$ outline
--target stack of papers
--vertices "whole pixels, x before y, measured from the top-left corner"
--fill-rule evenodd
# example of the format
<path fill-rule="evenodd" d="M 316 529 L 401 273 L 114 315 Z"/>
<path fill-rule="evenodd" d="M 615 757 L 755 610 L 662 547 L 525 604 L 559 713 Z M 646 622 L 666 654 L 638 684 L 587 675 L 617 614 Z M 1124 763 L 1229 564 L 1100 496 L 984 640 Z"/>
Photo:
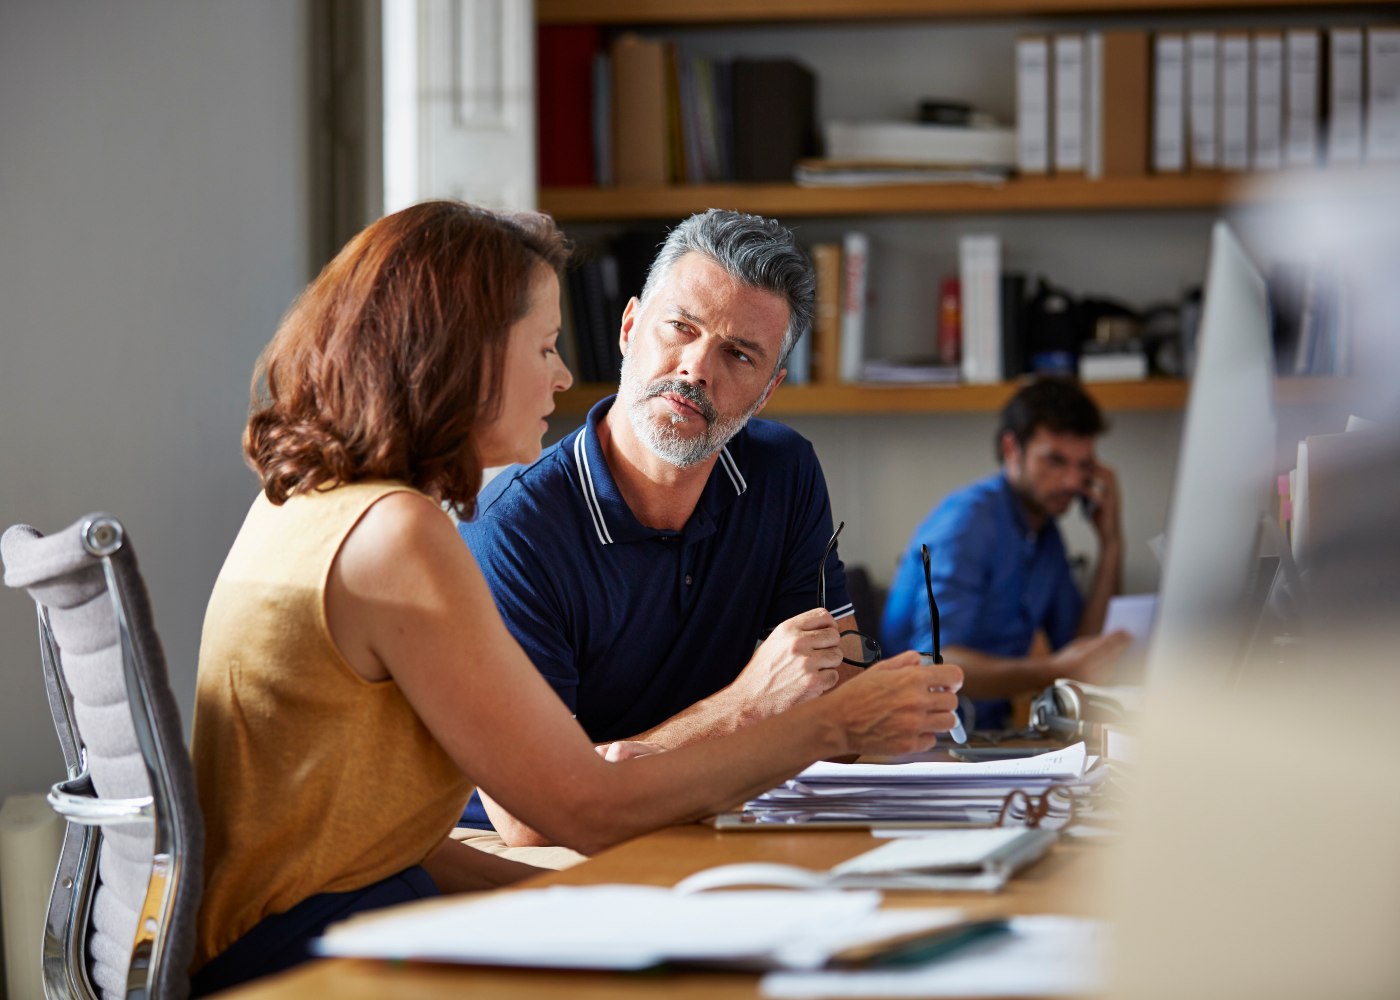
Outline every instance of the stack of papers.
<path fill-rule="evenodd" d="M 1041 797 L 1055 785 L 1078 793 L 1098 783 L 1105 773 L 1095 757 L 1087 756 L 1083 743 L 1031 757 L 981 763 L 925 762 L 898 764 L 836 764 L 820 761 L 788 782 L 746 803 L 740 811 L 716 818 L 719 828 L 739 829 L 781 825 L 856 825 L 860 826 L 941 825 L 992 825 L 1012 792 Z M 1007 822 L 1026 821 L 1026 796 L 1014 796 Z M 1063 818 L 1068 812 L 1067 801 L 1052 796 L 1050 819 Z"/>

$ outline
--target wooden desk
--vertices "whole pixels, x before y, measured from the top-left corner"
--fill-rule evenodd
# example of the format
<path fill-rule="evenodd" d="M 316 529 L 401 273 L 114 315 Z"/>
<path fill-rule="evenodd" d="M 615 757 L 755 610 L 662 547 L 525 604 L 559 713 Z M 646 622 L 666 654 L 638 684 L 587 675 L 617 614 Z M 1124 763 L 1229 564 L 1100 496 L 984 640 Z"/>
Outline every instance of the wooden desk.
<path fill-rule="evenodd" d="M 366 960 L 334 959 L 318 961 L 222 995 L 241 1000 L 292 1000 L 314 995 L 349 999 L 366 998 L 507 997 L 511 1000 L 590 1000 L 656 1000 L 691 997 L 724 1000 L 759 997 L 756 974 L 700 973 L 614 973 L 484 969 L 415 963 L 401 964 Z M 863 831 L 720 833 L 699 825 L 669 828 L 611 849 L 574 868 L 531 878 L 522 887 L 629 882 L 668 885 L 706 867 L 740 861 L 782 862 L 823 869 L 874 846 L 876 841 Z M 1000 894 L 888 892 L 885 905 L 959 906 L 978 914 L 1090 913 L 1087 894 L 1079 890 L 1092 870 L 1097 847 L 1059 843 L 1047 857 L 1017 875 Z"/>

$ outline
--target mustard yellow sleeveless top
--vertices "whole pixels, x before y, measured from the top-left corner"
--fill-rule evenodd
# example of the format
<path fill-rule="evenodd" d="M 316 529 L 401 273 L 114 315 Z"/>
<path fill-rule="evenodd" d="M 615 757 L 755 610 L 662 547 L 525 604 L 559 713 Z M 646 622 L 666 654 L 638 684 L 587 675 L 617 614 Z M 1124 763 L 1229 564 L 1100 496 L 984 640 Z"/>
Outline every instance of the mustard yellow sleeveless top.
<path fill-rule="evenodd" d="M 217 579 L 205 618 L 199 659 L 192 753 L 206 829 L 204 894 L 199 919 L 195 969 L 224 950 L 268 915 L 286 911 L 311 895 L 361 888 L 421 862 L 449 833 L 469 797 L 471 785 L 424 726 L 393 681 L 367 682 L 344 661 L 329 635 L 324 595 L 331 565 L 351 529 L 375 502 L 394 491 L 414 491 L 400 483 L 359 483 L 293 498 L 276 507 L 261 494 L 253 505 Z"/>

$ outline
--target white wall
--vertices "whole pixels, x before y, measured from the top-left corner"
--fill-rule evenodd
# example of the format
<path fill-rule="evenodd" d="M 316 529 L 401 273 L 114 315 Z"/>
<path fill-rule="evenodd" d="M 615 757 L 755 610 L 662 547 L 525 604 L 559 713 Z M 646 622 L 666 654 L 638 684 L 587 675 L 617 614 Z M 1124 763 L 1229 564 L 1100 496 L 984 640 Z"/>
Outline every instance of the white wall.
<path fill-rule="evenodd" d="M 90 510 L 109 510 L 125 520 L 137 548 L 188 728 L 200 626 L 210 587 L 257 485 L 241 461 L 240 440 L 252 362 L 307 276 L 309 214 L 308 20 L 305 3 L 282 0 L 110 0 L 0 0 L 0 527 L 21 521 L 55 532 Z M 3 591 L 0 605 L 0 794 L 43 788 L 63 774 L 42 688 L 32 606 L 23 594 Z"/>

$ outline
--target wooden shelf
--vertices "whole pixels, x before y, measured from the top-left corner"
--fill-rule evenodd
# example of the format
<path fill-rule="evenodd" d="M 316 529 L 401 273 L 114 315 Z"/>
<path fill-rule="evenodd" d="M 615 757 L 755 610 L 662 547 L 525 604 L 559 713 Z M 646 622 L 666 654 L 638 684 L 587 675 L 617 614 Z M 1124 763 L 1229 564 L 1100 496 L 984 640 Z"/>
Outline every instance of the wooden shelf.
<path fill-rule="evenodd" d="M 787 184 L 740 184 L 607 188 L 544 188 L 539 191 L 539 208 L 562 222 L 658 219 L 677 219 L 714 206 L 778 217 L 907 214 L 1210 209 L 1268 196 L 1254 192 L 1243 175 L 1203 174 L 1091 180 L 1072 178 L 1015 179 L 999 185 L 937 184 L 842 188 L 810 188 Z"/>
<path fill-rule="evenodd" d="M 1385 6 L 1384 0 L 1178 0 L 706 0 L 702 3 L 686 3 L 675 0 L 537 0 L 537 20 L 543 24 L 578 23 L 619 24 L 694 24 L 961 18 L 981 19 L 1070 14 L 1121 14 L 1205 11 L 1245 11 L 1263 9 Z"/>
<path fill-rule="evenodd" d="M 1014 382 L 989 385 L 916 385 L 848 384 L 833 386 L 796 386 L 779 388 L 760 415 L 767 416 L 818 415 L 854 415 L 994 412 L 999 410 L 1016 389 Z M 1185 402 L 1187 383 L 1177 379 L 1152 379 L 1144 381 L 1091 383 L 1085 386 L 1103 408 L 1110 411 L 1179 409 Z M 582 415 L 599 400 L 615 391 L 615 386 L 598 384 L 578 386 L 556 396 L 556 414 Z"/>
<path fill-rule="evenodd" d="M 999 411 L 1018 386 L 1011 382 L 988 385 L 916 385 L 848 384 L 832 386 L 781 386 L 762 412 L 763 416 L 870 415 L 958 413 L 986 413 Z M 1104 410 L 1113 412 L 1175 410 L 1185 407 L 1190 383 L 1179 379 L 1155 378 L 1142 381 L 1087 383 L 1084 387 Z M 1281 377 L 1276 384 L 1276 402 L 1283 406 L 1340 403 L 1354 395 L 1355 379 L 1323 377 Z M 584 384 L 556 396 L 556 415 L 582 416 L 599 400 L 617 391 L 614 385 Z"/>

